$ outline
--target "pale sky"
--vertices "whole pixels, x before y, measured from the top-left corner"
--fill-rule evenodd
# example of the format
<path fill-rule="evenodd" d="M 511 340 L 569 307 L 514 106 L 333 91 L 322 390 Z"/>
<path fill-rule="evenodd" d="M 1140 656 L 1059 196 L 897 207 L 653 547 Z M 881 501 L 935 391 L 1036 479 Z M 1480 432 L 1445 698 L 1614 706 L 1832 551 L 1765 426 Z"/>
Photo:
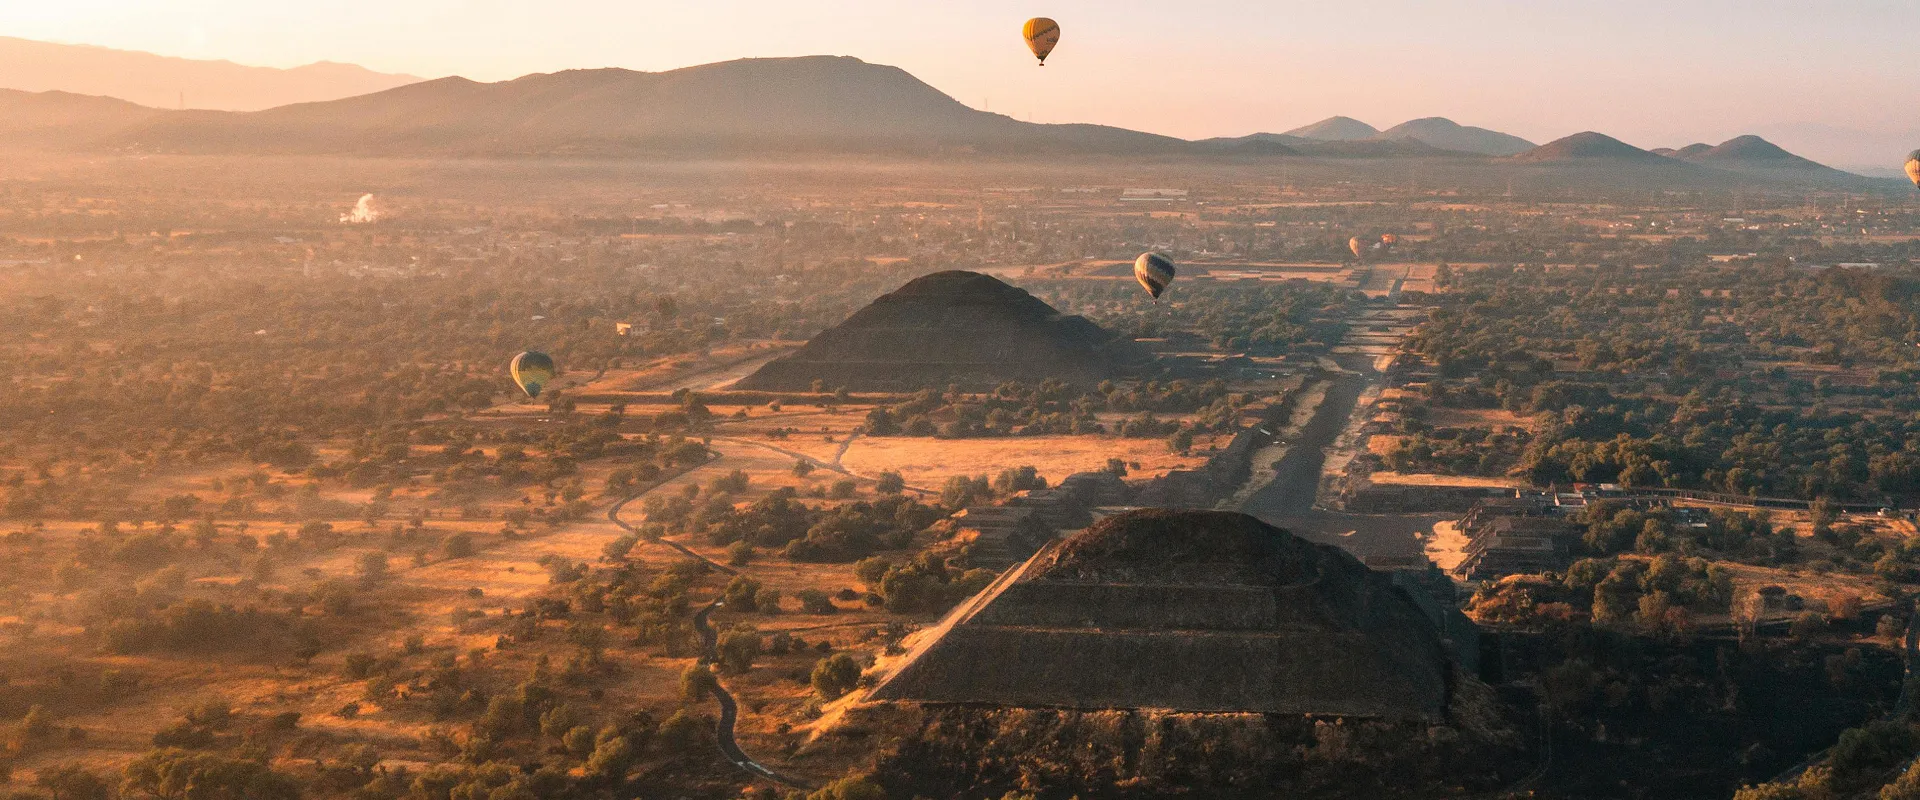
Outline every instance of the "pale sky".
<path fill-rule="evenodd" d="M 1806 155 L 1842 165 L 1897 162 L 1920 141 L 1920 0 L 1118 0 L 927 2 L 923 0 L 328 0 L 0 0 L 0 34 L 276 67 L 331 59 L 389 72 L 494 80 L 563 69 L 613 66 L 652 71 L 749 56 L 846 55 L 901 67 L 967 104 L 1042 122 L 1098 122 L 1189 138 L 1285 130 L 1337 113 L 1384 127 L 1418 116 L 1442 116 L 1543 141 L 1583 130 L 1600 130 L 1647 148 L 1759 133 Z M 1018 36 L 1020 23 L 1034 15 L 1052 16 L 1062 25 L 1062 41 L 1044 69 L 1034 67 Z"/>

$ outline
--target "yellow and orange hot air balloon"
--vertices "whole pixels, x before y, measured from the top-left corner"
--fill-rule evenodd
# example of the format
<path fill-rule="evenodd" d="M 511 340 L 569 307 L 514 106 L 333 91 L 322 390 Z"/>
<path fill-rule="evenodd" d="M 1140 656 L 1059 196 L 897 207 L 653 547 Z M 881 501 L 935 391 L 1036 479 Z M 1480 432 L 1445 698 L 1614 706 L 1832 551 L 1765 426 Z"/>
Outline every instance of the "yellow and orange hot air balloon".
<path fill-rule="evenodd" d="M 1366 248 L 1366 244 L 1361 237 L 1355 236 L 1350 238 L 1348 245 L 1349 249 L 1357 259 L 1363 259 L 1364 253 Z"/>
<path fill-rule="evenodd" d="M 1916 188 L 1920 188 L 1920 150 L 1916 150 L 1909 154 L 1909 156 L 1904 165 L 1905 173 L 1914 184 Z"/>
<path fill-rule="evenodd" d="M 1388 233 L 1381 235 L 1380 239 L 1381 243 L 1390 247 L 1398 243 L 1398 238 L 1396 234 Z"/>
<path fill-rule="evenodd" d="M 1023 36 L 1033 54 L 1039 61 L 1040 66 L 1044 66 L 1047 57 L 1057 44 L 1060 34 L 1060 27 L 1054 20 L 1043 17 L 1027 20 L 1023 29 Z"/>

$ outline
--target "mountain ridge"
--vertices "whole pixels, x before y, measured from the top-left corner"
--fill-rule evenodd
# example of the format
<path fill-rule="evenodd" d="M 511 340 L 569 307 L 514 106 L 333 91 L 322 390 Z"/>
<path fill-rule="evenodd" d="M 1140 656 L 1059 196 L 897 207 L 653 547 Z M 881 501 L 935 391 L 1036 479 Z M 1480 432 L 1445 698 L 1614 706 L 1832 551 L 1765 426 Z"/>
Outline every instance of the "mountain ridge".
<path fill-rule="evenodd" d="M 1437 149 L 1499 157 L 1519 154 L 1535 147 L 1535 143 L 1519 137 L 1485 128 L 1461 125 L 1446 117 L 1426 117 L 1407 121 L 1377 134 L 1377 139 L 1415 139 Z"/>
<path fill-rule="evenodd" d="M 1628 144 L 1605 134 L 1593 131 L 1584 131 L 1555 140 L 1513 156 L 1513 160 L 1532 163 L 1547 163 L 1617 161 L 1657 164 L 1663 162 L 1678 164 L 1684 163 Z"/>
<path fill-rule="evenodd" d="M 115 98 L 154 108 L 187 108 L 250 111 L 303 102 L 331 100 L 360 95 L 422 80 L 416 76 L 382 73 L 351 64 L 323 60 L 292 68 L 249 66 L 230 61 L 183 58 L 83 44 L 68 44 L 0 36 L 0 87 L 30 92 L 58 91 Z"/>
<path fill-rule="evenodd" d="M 1033 124 L 970 108 L 897 67 L 875 65 L 850 57 L 812 56 L 795 58 L 742 59 L 658 72 L 641 72 L 615 68 L 539 73 L 490 84 L 449 77 L 346 99 L 281 107 L 247 114 L 169 115 L 124 138 L 122 143 L 179 152 L 305 152 L 344 153 L 393 151 L 456 155 L 495 154 L 619 154 L 654 151 L 853 150 L 1088 150 L 1138 154 L 1178 151 L 1188 144 L 1182 140 L 1106 126 Z"/>
<path fill-rule="evenodd" d="M 1675 150 L 1672 157 L 1692 163 L 1749 175 L 1806 182 L 1841 185 L 1870 185 L 1874 179 L 1832 168 L 1790 152 L 1757 135 L 1749 134 L 1738 136 L 1714 146 L 1695 144 Z"/>
<path fill-rule="evenodd" d="M 1317 139 L 1270 132 L 1197 141 L 1093 124 L 1037 124 L 971 108 L 901 69 L 841 55 L 733 60 L 658 72 L 606 68 L 537 73 L 490 84 L 457 77 L 418 81 L 355 97 L 291 104 L 253 112 L 156 109 L 118 100 L 60 92 L 0 91 L 0 143 L 80 152 L 477 157 L 579 156 L 584 157 L 882 154 L 922 157 L 1092 155 L 1126 157 L 1194 156 L 1248 158 L 1391 159 L 1402 158 L 1493 159 L 1522 164 L 1582 165 L 1583 180 L 1596 174 L 1594 164 L 1642 164 L 1628 180 L 1722 183 L 1739 177 L 1773 183 L 1881 186 L 1867 179 L 1821 166 L 1753 137 L 1654 153 L 1591 131 L 1512 154 L 1526 140 L 1437 117 L 1415 119 L 1365 138 Z M 1322 136 L 1357 135 L 1372 127 L 1338 116 L 1315 124 Z"/>
<path fill-rule="evenodd" d="M 1381 131 L 1366 123 L 1346 116 L 1333 116 L 1305 126 L 1286 131 L 1283 135 L 1304 139 L 1323 141 L 1351 141 L 1367 139 L 1377 136 Z"/>

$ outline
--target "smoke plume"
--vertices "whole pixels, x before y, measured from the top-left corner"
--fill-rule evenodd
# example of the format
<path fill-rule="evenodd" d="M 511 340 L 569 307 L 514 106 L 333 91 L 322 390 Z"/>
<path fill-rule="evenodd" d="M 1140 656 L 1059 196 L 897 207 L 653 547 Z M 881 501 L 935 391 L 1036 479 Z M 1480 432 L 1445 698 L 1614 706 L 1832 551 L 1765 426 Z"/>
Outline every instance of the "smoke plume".
<path fill-rule="evenodd" d="M 352 210 L 340 216 L 340 222 L 344 224 L 356 224 L 371 223 L 377 221 L 381 213 L 372 206 L 374 195 L 370 193 L 361 196 Z"/>

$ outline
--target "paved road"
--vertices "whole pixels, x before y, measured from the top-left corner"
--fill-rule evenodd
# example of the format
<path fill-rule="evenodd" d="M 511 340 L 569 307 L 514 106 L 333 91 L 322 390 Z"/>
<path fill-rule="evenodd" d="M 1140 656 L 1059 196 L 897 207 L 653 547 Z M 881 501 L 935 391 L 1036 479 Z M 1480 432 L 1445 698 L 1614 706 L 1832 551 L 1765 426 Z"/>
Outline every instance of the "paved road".
<path fill-rule="evenodd" d="M 1363 393 L 1378 375 L 1347 374 L 1334 377 L 1325 397 L 1278 464 L 1273 481 L 1250 495 L 1239 510 L 1311 540 L 1339 546 L 1359 557 L 1380 556 L 1418 556 L 1424 552 L 1423 534 L 1439 521 L 1458 518 L 1459 514 L 1359 514 L 1315 508 L 1315 502 L 1323 475 L 1327 450 L 1339 438 Z"/>
<path fill-rule="evenodd" d="M 778 773 L 748 757 L 738 745 L 735 731 L 738 715 L 737 701 L 716 679 L 713 684 L 713 695 L 721 708 L 715 731 L 719 749 L 730 763 L 756 776 L 788 787 L 811 790 L 813 786 Z M 692 619 L 702 643 L 701 665 L 711 665 L 717 661 L 717 632 L 710 624 L 709 615 L 724 603 L 717 599 L 699 609 Z M 692 558 L 702 561 L 723 574 L 738 575 L 739 571 L 706 557 L 673 540 L 662 538 L 656 541 Z M 608 508 L 607 519 L 632 534 L 639 535 L 635 528 L 620 518 L 619 513 L 626 504 L 644 495 L 645 491 L 627 496 Z"/>

